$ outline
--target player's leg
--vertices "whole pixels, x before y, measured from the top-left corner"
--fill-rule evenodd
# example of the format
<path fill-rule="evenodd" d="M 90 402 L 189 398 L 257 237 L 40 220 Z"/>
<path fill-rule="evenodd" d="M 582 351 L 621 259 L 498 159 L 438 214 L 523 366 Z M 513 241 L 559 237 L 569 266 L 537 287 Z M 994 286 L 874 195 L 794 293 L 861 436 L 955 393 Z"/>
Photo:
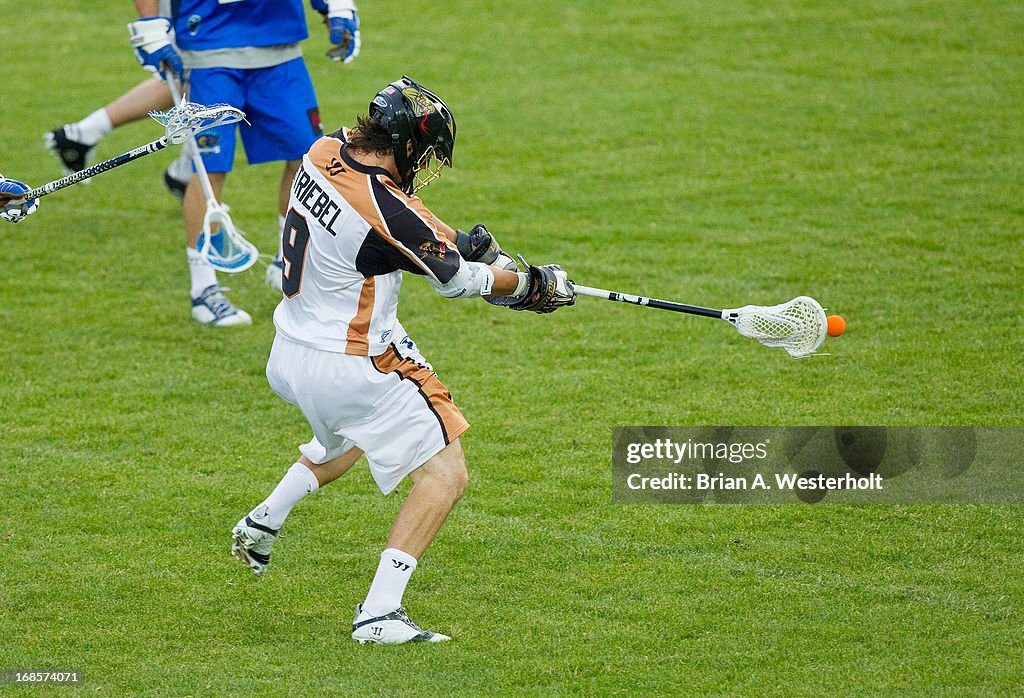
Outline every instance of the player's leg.
<path fill-rule="evenodd" d="M 411 641 L 441 642 L 450 639 L 447 635 L 424 630 L 410 620 L 403 607 L 402 600 L 406 587 L 421 557 L 464 492 L 468 481 L 464 455 L 459 440 L 457 439 L 409 475 L 414 484 L 391 528 L 387 549 L 383 551 L 379 564 L 365 601 L 357 607 L 353 625 L 353 638 L 362 643 L 398 644 Z"/>
<path fill-rule="evenodd" d="M 183 202 L 185 191 L 194 171 L 189 148 L 183 146 L 179 150 L 178 156 L 166 169 L 164 173 L 164 181 L 165 185 L 172 195 Z"/>
<path fill-rule="evenodd" d="M 280 242 L 292 181 L 304 155 L 315 140 L 322 136 L 322 128 L 316 97 L 308 71 L 301 57 L 277 66 L 250 72 L 245 110 L 249 124 L 239 127 L 249 164 L 277 161 L 285 161 L 278 197 L 279 223 L 278 236 L 279 248 L 266 273 L 266 282 L 280 293 L 282 268 Z M 289 99 L 281 99 L 281 95 L 287 95 Z"/>
<path fill-rule="evenodd" d="M 139 84 L 110 103 L 78 121 L 69 123 L 44 135 L 45 144 L 61 162 L 66 175 L 82 170 L 90 163 L 96 144 L 113 129 L 126 123 L 146 117 L 151 110 L 165 110 L 172 105 L 170 94 L 163 82 L 152 77 Z"/>
<path fill-rule="evenodd" d="M 322 488 L 345 474 L 358 460 L 363 454 L 362 449 L 354 448 L 340 456 L 326 463 L 316 464 L 304 455 L 300 457 L 298 462 L 306 467 L 312 472 L 318 483 L 318 488 Z"/>
<path fill-rule="evenodd" d="M 453 403 L 449 393 L 397 322 L 393 335 L 401 340 L 383 354 L 371 360 L 376 371 L 390 380 L 398 379 L 398 386 L 381 402 L 389 424 L 370 424 L 371 435 L 361 435 L 361 424 L 352 428 L 353 437 L 366 449 L 371 472 L 384 493 L 390 492 L 403 477 L 409 477 L 413 485 L 394 522 L 365 601 L 357 607 L 353 627 L 353 640 L 386 644 L 414 641 L 442 642 L 447 636 L 422 630 L 405 615 L 402 600 L 406 587 L 421 557 L 464 492 L 468 478 L 459 437 L 469 426 Z"/>
<path fill-rule="evenodd" d="M 197 249 L 197 238 L 203 227 L 206 204 L 205 196 L 197 174 L 193 174 L 186 188 L 183 200 L 183 211 L 187 243 L 186 251 L 190 277 L 190 296 L 192 300 L 192 317 L 199 322 L 217 327 L 251 324 L 251 317 L 228 301 L 220 287 L 214 269 Z M 219 200 L 227 172 L 209 172 L 209 179 L 214 195 Z"/>
<path fill-rule="evenodd" d="M 113 127 L 115 128 L 130 122 L 148 117 L 150 111 L 165 111 L 174 105 L 168 89 L 164 82 L 157 78 L 151 78 L 139 84 L 109 104 L 105 108 Z"/>
<path fill-rule="evenodd" d="M 268 497 L 250 511 L 249 517 L 275 532 L 281 528 L 292 509 L 307 495 L 330 483 L 347 472 L 364 453 L 358 447 L 350 447 L 343 454 L 319 464 L 303 454 L 289 469 Z M 304 450 L 308 449 L 311 444 L 307 444 Z"/>
<path fill-rule="evenodd" d="M 278 208 L 279 212 L 279 222 L 278 249 L 274 257 L 268 266 L 265 277 L 266 283 L 279 292 L 282 292 L 283 274 L 283 232 L 284 223 L 287 212 L 291 189 L 296 174 L 301 164 L 301 160 L 286 160 L 279 188 Z"/>
<path fill-rule="evenodd" d="M 190 292 L 193 318 L 201 323 L 216 327 L 251 324 L 251 317 L 228 301 L 218 283 L 215 271 L 196 249 L 196 242 L 202 229 L 206 206 L 206 199 L 197 174 L 193 174 L 186 188 L 183 201 L 183 212 L 187 243 L 187 255 L 190 273 Z M 200 132 L 196 138 L 216 200 L 220 200 L 220 194 L 228 172 L 232 169 L 236 140 L 235 124 L 220 126 Z M 242 85 L 242 71 L 230 69 L 211 68 L 191 70 L 189 88 L 191 99 L 201 104 L 226 103 L 238 106 L 244 104 Z"/>
<path fill-rule="evenodd" d="M 299 501 L 346 473 L 363 454 L 359 448 L 351 448 L 344 453 L 326 462 L 318 464 L 303 454 L 289 469 L 268 497 L 255 507 L 237 523 L 232 532 L 232 555 L 252 569 L 255 574 L 262 575 L 269 566 L 271 549 L 289 513 Z"/>
<path fill-rule="evenodd" d="M 268 497 L 242 517 L 232 532 L 232 554 L 259 575 L 263 573 L 269 564 L 271 546 L 286 518 L 296 504 L 308 495 L 347 472 L 363 453 L 353 442 L 336 433 L 335 425 L 326 424 L 317 417 L 321 412 L 331 412 L 305 386 L 308 380 L 315 386 L 325 387 L 325 395 L 336 397 L 348 380 L 342 364 L 354 362 L 337 361 L 336 356 L 294 343 L 276 336 L 267 363 L 266 375 L 271 388 L 283 400 L 302 409 L 316 435 L 310 442 L 299 447 L 302 455 L 289 469 Z"/>
<path fill-rule="evenodd" d="M 398 549 L 417 559 L 425 552 L 454 506 L 464 493 L 468 480 L 465 458 L 460 441 L 456 439 L 408 476 L 413 485 L 392 526 L 388 540 L 389 548 Z M 372 587 L 366 602 L 377 610 L 377 602 Z M 396 606 L 401 605 L 399 596 Z"/>

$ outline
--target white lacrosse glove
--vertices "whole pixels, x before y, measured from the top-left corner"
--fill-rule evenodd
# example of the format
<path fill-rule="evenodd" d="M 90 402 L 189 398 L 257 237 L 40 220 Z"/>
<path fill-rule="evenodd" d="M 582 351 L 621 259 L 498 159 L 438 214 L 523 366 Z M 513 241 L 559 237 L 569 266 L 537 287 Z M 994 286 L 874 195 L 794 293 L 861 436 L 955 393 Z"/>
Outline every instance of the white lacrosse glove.
<path fill-rule="evenodd" d="M 0 175 L 0 219 L 13 223 L 19 223 L 38 209 L 38 198 L 27 200 L 19 197 L 31 190 L 29 186 L 20 181 L 6 178 Z"/>
<path fill-rule="evenodd" d="M 326 54 L 329 59 L 346 63 L 352 62 L 359 54 L 361 46 L 361 41 L 359 29 L 359 20 L 353 0 L 311 0 L 312 8 L 324 15 L 324 20 L 329 29 L 329 42 L 334 45 Z"/>
<path fill-rule="evenodd" d="M 135 50 L 135 56 L 144 69 L 167 80 L 165 65 L 177 80 L 181 80 L 184 71 L 181 57 L 170 43 L 171 23 L 166 17 L 147 17 L 132 22 L 127 25 L 130 36 L 130 44 Z"/>

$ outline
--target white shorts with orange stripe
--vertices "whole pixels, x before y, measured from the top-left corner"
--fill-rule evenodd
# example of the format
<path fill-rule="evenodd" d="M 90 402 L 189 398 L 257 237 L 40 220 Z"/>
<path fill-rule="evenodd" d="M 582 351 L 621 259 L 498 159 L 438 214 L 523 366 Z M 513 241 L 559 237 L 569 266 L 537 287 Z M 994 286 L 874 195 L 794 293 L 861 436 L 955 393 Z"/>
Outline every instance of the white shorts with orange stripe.
<path fill-rule="evenodd" d="M 444 386 L 400 326 L 396 324 L 394 336 L 403 340 L 390 345 L 384 353 L 375 357 L 355 356 L 320 350 L 291 341 L 279 335 L 275 338 L 267 366 L 267 377 L 271 387 L 281 398 L 301 409 L 313 430 L 314 439 L 299 449 L 313 463 L 324 463 L 357 446 L 365 452 L 373 478 L 383 493 L 388 494 L 410 473 L 435 455 L 470 427 Z"/>

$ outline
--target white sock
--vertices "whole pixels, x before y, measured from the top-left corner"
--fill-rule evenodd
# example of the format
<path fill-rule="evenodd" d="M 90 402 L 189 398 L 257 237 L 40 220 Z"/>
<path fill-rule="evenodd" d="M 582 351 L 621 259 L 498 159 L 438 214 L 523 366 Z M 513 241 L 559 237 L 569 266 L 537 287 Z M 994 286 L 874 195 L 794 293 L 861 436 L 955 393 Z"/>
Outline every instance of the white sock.
<path fill-rule="evenodd" d="M 279 529 L 294 506 L 307 495 L 317 490 L 319 484 L 313 472 L 304 464 L 296 462 L 291 467 L 267 499 L 251 511 L 249 515 L 255 521 L 274 529 Z"/>
<path fill-rule="evenodd" d="M 381 555 L 381 559 L 375 576 L 363 605 L 363 609 L 371 616 L 375 617 L 383 615 L 395 610 L 401 606 L 405 589 L 411 576 L 417 565 L 417 560 L 410 555 L 400 550 L 393 548 L 388 548 Z"/>
<path fill-rule="evenodd" d="M 279 245 L 277 254 L 276 259 L 280 260 L 283 256 L 283 240 L 284 228 L 286 217 L 280 214 L 278 216 L 279 224 L 279 228 L 278 241 Z"/>
<path fill-rule="evenodd" d="M 188 247 L 187 252 L 190 274 L 190 294 L 193 299 L 198 298 L 207 287 L 217 284 L 216 272 L 212 266 L 202 256 L 195 248 Z"/>
<path fill-rule="evenodd" d="M 168 166 L 167 171 L 173 178 L 179 181 L 186 182 L 191 179 L 193 171 L 192 161 L 188 149 L 183 147 L 179 156 Z"/>
<path fill-rule="evenodd" d="M 80 121 L 65 126 L 67 138 L 90 146 L 94 145 L 106 135 L 112 131 L 113 127 L 105 108 L 101 108 Z"/>

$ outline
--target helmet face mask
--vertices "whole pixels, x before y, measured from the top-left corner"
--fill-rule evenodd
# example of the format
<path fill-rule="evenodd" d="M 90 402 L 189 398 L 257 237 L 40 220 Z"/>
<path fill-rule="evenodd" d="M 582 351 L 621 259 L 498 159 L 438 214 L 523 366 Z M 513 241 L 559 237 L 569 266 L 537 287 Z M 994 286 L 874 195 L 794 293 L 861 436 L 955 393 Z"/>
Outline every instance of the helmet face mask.
<path fill-rule="evenodd" d="M 405 76 L 377 93 L 369 107 L 369 115 L 391 134 L 392 150 L 403 190 L 411 194 L 439 176 L 443 167 L 451 167 L 456 130 L 455 120 L 447 106 L 438 96 Z"/>
<path fill-rule="evenodd" d="M 434 147 L 430 146 L 413 168 L 413 181 L 412 192 L 418 191 L 440 176 L 444 167 L 451 167 L 451 160 L 438 157 Z"/>

